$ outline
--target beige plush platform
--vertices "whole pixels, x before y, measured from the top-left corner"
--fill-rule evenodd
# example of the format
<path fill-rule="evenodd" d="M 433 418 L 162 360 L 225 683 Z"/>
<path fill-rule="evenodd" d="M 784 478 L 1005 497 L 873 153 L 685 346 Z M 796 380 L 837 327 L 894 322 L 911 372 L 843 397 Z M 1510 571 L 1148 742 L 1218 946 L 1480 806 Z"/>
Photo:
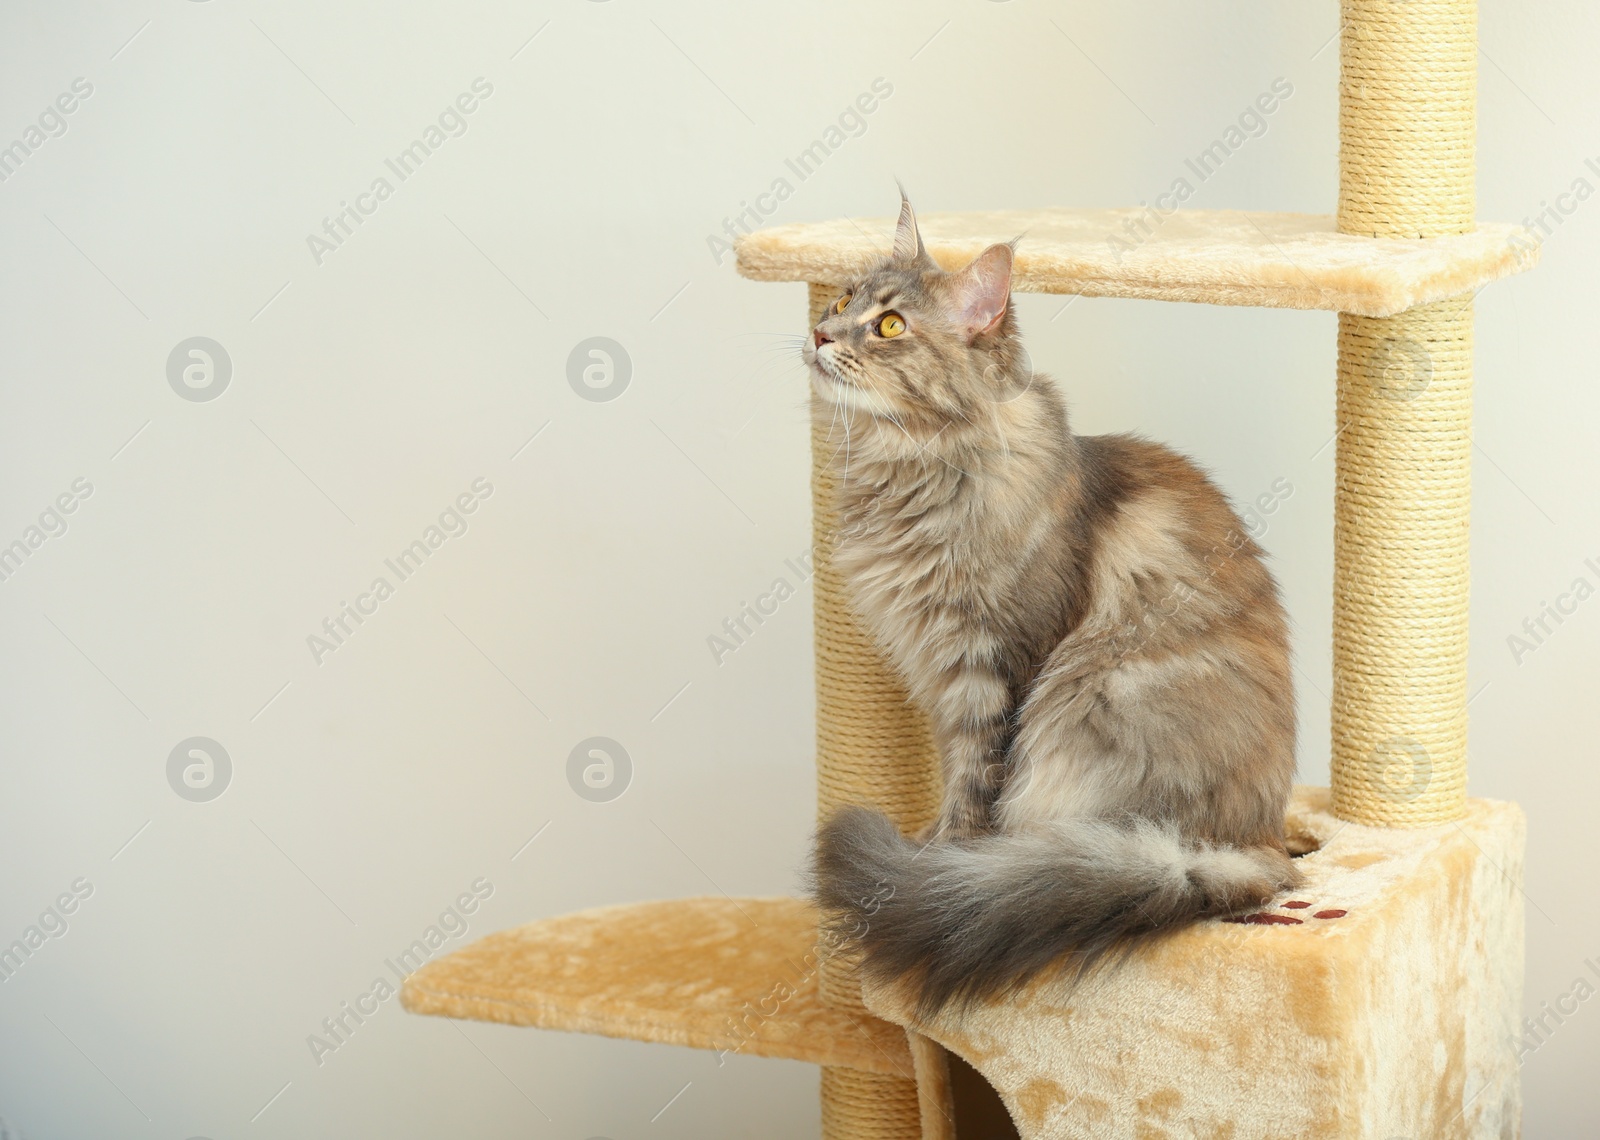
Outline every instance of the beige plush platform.
<path fill-rule="evenodd" d="M 912 1078 L 913 1064 L 905 1030 L 872 1017 L 822 1005 L 817 994 L 817 915 L 807 901 L 785 898 L 718 898 L 702 897 L 600 908 L 539 921 L 484 937 L 412 974 L 402 987 L 401 1000 L 408 1011 L 790 1059 Z"/>
<path fill-rule="evenodd" d="M 909 1025 L 965 1058 L 999 1090 L 1026 1140 L 1096 1137 L 1225 1137 L 1229 1140 L 1465 1140 L 1500 1140 L 1520 1135 L 1515 1041 L 1521 1004 L 1523 815 L 1516 805 L 1473 799 L 1460 822 L 1424 829 L 1388 830 L 1343 823 L 1329 814 L 1327 790 L 1301 788 L 1290 816 L 1291 845 L 1321 847 L 1299 860 L 1308 882 L 1251 922 L 1212 922 L 1187 930 L 1072 993 L 1053 981 L 1036 984 L 1016 1000 L 922 1025 L 892 988 L 867 989 L 867 1006 L 885 1018 Z"/>
<path fill-rule="evenodd" d="M 1341 311 L 1373 317 L 1391 316 L 1413 306 L 1471 292 L 1493 280 L 1530 269 L 1537 260 L 1537 247 L 1518 225 L 1483 224 L 1473 233 L 1427 240 L 1361 237 L 1337 233 L 1333 216 L 1217 210 L 1181 210 L 1165 218 L 1147 209 L 1059 209 L 918 215 L 923 237 L 936 259 L 948 269 L 964 264 L 989 244 L 1021 236 L 1012 282 L 1015 291 Z M 841 282 L 889 251 L 894 219 L 872 218 L 786 225 L 759 230 L 736 240 L 737 266 L 743 277 L 769 281 Z"/>
<path fill-rule="evenodd" d="M 1288 820 L 1287 833 L 1307 879 L 1305 887 L 1241 922 L 1211 921 L 1177 935 L 1073 991 L 1043 980 L 1015 1000 L 929 1023 L 918 1023 L 892 987 L 867 990 L 873 1017 L 823 1005 L 817 995 L 817 914 L 802 900 L 697 898 L 609 907 L 535 922 L 486 937 L 411 974 L 401 999 L 410 1011 L 786 1058 L 910 1078 L 915 1069 L 903 1025 L 963 1056 L 999 1090 L 1026 1140 L 1114 1136 L 1297 1140 L 1500 1140 L 1517 1135 L 1519 1100 L 1514 1042 L 1521 1005 L 1523 816 L 1516 805 L 1473 799 L 1461 822 L 1423 829 L 1381 829 L 1343 823 L 1329 814 L 1327 789 L 1298 788 Z"/>

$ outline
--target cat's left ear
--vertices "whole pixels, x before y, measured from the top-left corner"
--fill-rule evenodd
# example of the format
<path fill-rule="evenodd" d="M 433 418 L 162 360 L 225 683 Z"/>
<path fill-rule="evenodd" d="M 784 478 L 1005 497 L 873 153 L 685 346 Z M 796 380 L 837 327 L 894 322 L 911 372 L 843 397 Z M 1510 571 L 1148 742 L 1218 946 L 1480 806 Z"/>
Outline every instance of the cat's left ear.
<path fill-rule="evenodd" d="M 901 206 L 892 248 L 892 256 L 896 261 L 924 268 L 938 268 L 926 250 L 921 237 L 915 213 L 903 187 L 900 187 Z"/>
<path fill-rule="evenodd" d="M 987 247 L 969 266 L 949 277 L 951 315 L 956 324 L 963 329 L 969 342 L 978 336 L 995 328 L 1004 317 L 1009 301 L 1014 250 L 1010 244 L 1001 243 Z"/>

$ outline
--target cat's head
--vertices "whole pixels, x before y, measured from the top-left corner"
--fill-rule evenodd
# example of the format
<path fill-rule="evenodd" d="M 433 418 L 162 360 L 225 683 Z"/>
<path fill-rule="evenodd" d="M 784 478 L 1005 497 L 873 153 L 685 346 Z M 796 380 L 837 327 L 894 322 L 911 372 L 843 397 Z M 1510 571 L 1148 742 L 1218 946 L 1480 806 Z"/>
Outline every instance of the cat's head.
<path fill-rule="evenodd" d="M 956 420 L 974 420 L 986 403 L 1015 397 L 1024 360 L 1011 311 L 1010 290 L 1013 253 L 1011 244 L 993 244 L 960 271 L 942 271 L 924 247 L 912 207 L 903 194 L 892 254 L 846 286 L 814 328 L 803 350 L 814 388 L 826 402 L 869 415 L 939 427 Z"/>

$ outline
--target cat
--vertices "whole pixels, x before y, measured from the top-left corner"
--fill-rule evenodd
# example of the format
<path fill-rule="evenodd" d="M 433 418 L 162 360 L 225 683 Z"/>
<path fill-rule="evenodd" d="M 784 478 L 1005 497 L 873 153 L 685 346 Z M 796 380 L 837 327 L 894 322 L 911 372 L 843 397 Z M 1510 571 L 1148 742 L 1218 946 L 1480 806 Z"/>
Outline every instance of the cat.
<path fill-rule="evenodd" d="M 865 974 L 910 985 L 920 1017 L 1007 995 L 1054 966 L 1070 979 L 1149 938 L 1202 919 L 1254 908 L 1301 881 L 1282 840 L 1294 769 L 1296 723 L 1286 616 L 1263 554 L 1221 491 L 1185 456 L 1134 435 L 1074 436 L 1056 384 L 1030 369 L 1009 296 L 1015 243 L 990 245 L 962 270 L 945 273 L 928 253 L 904 192 L 891 255 L 846 285 L 801 350 L 834 454 L 840 524 L 833 555 L 856 613 L 931 723 L 943 766 L 944 796 L 939 818 L 915 843 L 868 807 L 843 807 L 820 827 L 810 880 L 827 929 L 857 946 Z"/>

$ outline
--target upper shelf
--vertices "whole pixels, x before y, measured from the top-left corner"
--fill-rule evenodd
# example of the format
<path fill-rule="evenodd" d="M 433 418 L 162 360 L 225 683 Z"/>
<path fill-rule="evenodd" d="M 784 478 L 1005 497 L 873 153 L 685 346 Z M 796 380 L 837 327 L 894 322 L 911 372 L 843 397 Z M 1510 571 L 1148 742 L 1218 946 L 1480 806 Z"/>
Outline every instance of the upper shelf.
<path fill-rule="evenodd" d="M 1216 210 L 1183 210 L 1164 218 L 1151 208 L 1117 208 L 929 214 L 918 217 L 925 244 L 943 267 L 959 268 L 989 244 L 1021 236 L 1012 279 L 1015 291 L 1353 312 L 1374 317 L 1390 316 L 1414 306 L 1474 291 L 1490 281 L 1527 270 L 1537 261 L 1538 247 L 1515 225 L 1487 224 L 1467 235 L 1421 240 L 1361 237 L 1337 233 L 1332 216 Z M 842 282 L 890 251 L 894 219 L 842 219 L 773 227 L 740 237 L 736 243 L 738 272 L 752 280 Z"/>

